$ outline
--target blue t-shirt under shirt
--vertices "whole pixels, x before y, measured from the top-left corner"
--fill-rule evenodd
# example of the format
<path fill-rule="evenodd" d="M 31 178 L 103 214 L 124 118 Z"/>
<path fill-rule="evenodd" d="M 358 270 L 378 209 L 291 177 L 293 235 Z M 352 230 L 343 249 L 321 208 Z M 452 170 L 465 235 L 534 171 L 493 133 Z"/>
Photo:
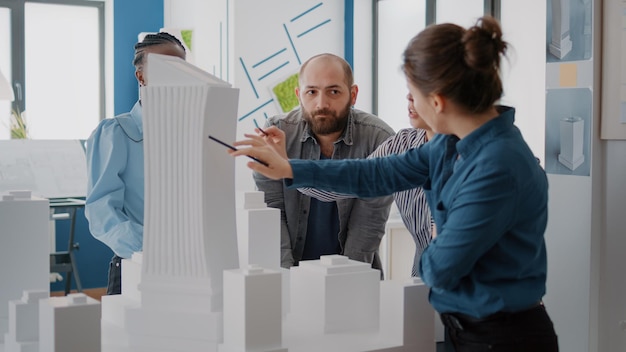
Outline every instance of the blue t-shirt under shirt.
<path fill-rule="evenodd" d="M 307 230 L 302 258 L 302 260 L 314 260 L 319 259 L 321 255 L 341 254 L 341 247 L 338 238 L 339 228 L 340 230 L 339 221 L 338 210 L 336 202 L 323 202 L 311 197 L 310 202 L 309 216 L 307 223 Z M 329 159 L 321 154 L 321 159 Z"/>

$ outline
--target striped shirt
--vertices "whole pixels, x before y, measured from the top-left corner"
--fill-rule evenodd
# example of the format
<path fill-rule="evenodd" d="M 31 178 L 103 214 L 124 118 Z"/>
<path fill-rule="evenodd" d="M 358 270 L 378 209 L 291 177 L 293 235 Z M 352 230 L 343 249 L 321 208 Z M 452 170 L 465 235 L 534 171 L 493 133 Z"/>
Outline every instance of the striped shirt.
<path fill-rule="evenodd" d="M 403 221 L 415 241 L 416 247 L 412 272 L 412 276 L 418 276 L 419 259 L 423 251 L 431 239 L 432 219 L 425 195 L 421 187 L 410 189 L 410 190 L 394 193 L 394 199 Z M 377 147 L 377 148 L 368 158 L 382 157 L 393 154 L 400 154 L 410 149 L 418 147 L 426 142 L 426 132 L 421 129 L 408 128 L 400 130 L 397 134 L 391 137 Z M 349 198 L 354 196 L 342 195 L 310 188 L 299 188 L 300 192 L 308 196 L 313 197 L 322 201 L 330 202 L 338 199 Z"/>

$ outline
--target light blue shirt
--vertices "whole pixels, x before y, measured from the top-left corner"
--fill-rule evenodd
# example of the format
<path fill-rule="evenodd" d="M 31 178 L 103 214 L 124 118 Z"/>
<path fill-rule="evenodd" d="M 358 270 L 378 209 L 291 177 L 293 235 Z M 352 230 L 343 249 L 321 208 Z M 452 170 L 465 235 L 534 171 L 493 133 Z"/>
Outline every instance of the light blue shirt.
<path fill-rule="evenodd" d="M 102 121 L 88 139 L 86 148 L 88 173 L 88 185 L 85 212 L 92 235 L 112 249 L 115 254 L 123 258 L 130 258 L 133 252 L 142 250 L 144 210 L 144 172 L 143 163 L 144 159 L 143 144 L 142 113 L 141 105 L 138 101 L 130 112 Z"/>
<path fill-rule="evenodd" d="M 488 122 L 461 140 L 454 136 L 438 135 L 423 146 L 400 155 L 363 160 L 318 161 L 290 160 L 295 178 L 284 181 L 291 187 L 313 187 L 361 196 L 379 196 L 420 186 L 424 188 L 437 228 L 438 234 L 421 256 L 420 276 L 431 289 L 430 302 L 439 313 L 456 312 L 479 318 L 501 311 L 519 311 L 536 304 L 545 294 L 547 263 L 544 235 L 547 221 L 547 177 L 514 124 L 514 108 L 500 107 L 500 116 Z"/>

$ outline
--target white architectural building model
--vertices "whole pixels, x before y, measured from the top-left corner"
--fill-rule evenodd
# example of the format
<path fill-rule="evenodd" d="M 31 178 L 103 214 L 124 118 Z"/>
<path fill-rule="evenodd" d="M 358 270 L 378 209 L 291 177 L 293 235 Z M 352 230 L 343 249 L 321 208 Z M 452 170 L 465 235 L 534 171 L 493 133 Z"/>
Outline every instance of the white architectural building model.
<path fill-rule="evenodd" d="M 280 233 L 280 210 L 273 208 L 268 208 L 264 201 L 264 193 L 257 191 L 255 192 L 242 192 L 238 193 L 240 200 L 237 204 L 242 204 L 242 207 L 237 209 L 237 234 L 239 253 L 239 262 L 241 268 L 246 268 L 252 264 L 266 268 L 276 269 L 280 267 L 280 236 L 276 236 Z"/>
<path fill-rule="evenodd" d="M 78 351 L 101 352 L 101 347 L 101 307 L 100 302 L 81 293 L 75 293 L 64 296 L 44 299 L 39 301 L 39 352 L 51 352 Z"/>
<path fill-rule="evenodd" d="M 39 303 L 41 299 L 47 299 L 49 296 L 49 292 L 45 290 L 39 291 L 33 291 L 25 290 L 20 300 L 9 301 L 9 329 L 4 339 L 4 352 L 39 352 Z"/>
<path fill-rule="evenodd" d="M 228 292 L 224 300 L 224 343 L 218 347 L 220 352 L 287 352 L 287 349 L 282 347 L 282 291 L 281 278 L 282 274 L 278 271 L 265 269 L 253 265 L 243 269 L 228 270 L 224 272 L 224 289 Z"/>
<path fill-rule="evenodd" d="M 33 290 L 49 292 L 50 266 L 49 257 L 50 251 L 49 228 L 50 211 L 48 200 L 32 196 L 30 191 L 11 191 L 0 198 L 0 237 L 2 241 L 0 248 L 0 278 L 2 282 L 0 286 L 0 344 L 4 339 L 5 335 L 8 331 L 9 318 L 8 309 L 10 301 L 19 299 L 25 290 Z"/>
<path fill-rule="evenodd" d="M 124 285 L 120 297 L 105 297 L 102 309 L 120 313 L 103 312 L 103 316 L 113 320 L 103 323 L 104 345 L 111 345 L 111 351 L 214 351 L 222 340 L 222 274 L 224 270 L 238 268 L 235 209 L 234 161 L 221 146 L 208 139 L 209 134 L 228 141 L 235 140 L 238 94 L 237 89 L 179 58 L 148 54 L 146 72 L 150 85 L 141 88 L 143 114 L 144 138 L 145 199 L 143 253 L 140 282 L 138 286 L 139 300 L 126 294 Z M 106 329 L 114 336 L 125 337 L 120 339 L 109 339 Z"/>
<path fill-rule="evenodd" d="M 560 128 L 560 152 L 558 156 L 558 161 L 572 171 L 582 165 L 584 161 L 583 146 L 584 148 L 584 121 L 581 117 L 574 117 L 562 118 L 559 122 Z"/>
<path fill-rule="evenodd" d="M 572 42 L 570 34 L 570 0 L 551 0 L 552 8 L 552 23 L 551 40 L 549 46 L 549 52 L 559 59 L 563 59 L 566 55 L 570 53 L 572 49 Z"/>

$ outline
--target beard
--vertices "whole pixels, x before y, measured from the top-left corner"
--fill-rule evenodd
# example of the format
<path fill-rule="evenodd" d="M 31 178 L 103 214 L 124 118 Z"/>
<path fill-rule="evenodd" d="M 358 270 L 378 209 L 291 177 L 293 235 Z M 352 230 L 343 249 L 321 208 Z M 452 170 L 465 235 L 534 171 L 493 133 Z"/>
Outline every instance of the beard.
<path fill-rule="evenodd" d="M 311 112 L 302 107 L 303 118 L 309 125 L 314 135 L 326 135 L 342 131 L 346 128 L 350 109 L 350 103 L 349 101 L 341 111 L 336 111 L 329 109 L 319 109 Z"/>

